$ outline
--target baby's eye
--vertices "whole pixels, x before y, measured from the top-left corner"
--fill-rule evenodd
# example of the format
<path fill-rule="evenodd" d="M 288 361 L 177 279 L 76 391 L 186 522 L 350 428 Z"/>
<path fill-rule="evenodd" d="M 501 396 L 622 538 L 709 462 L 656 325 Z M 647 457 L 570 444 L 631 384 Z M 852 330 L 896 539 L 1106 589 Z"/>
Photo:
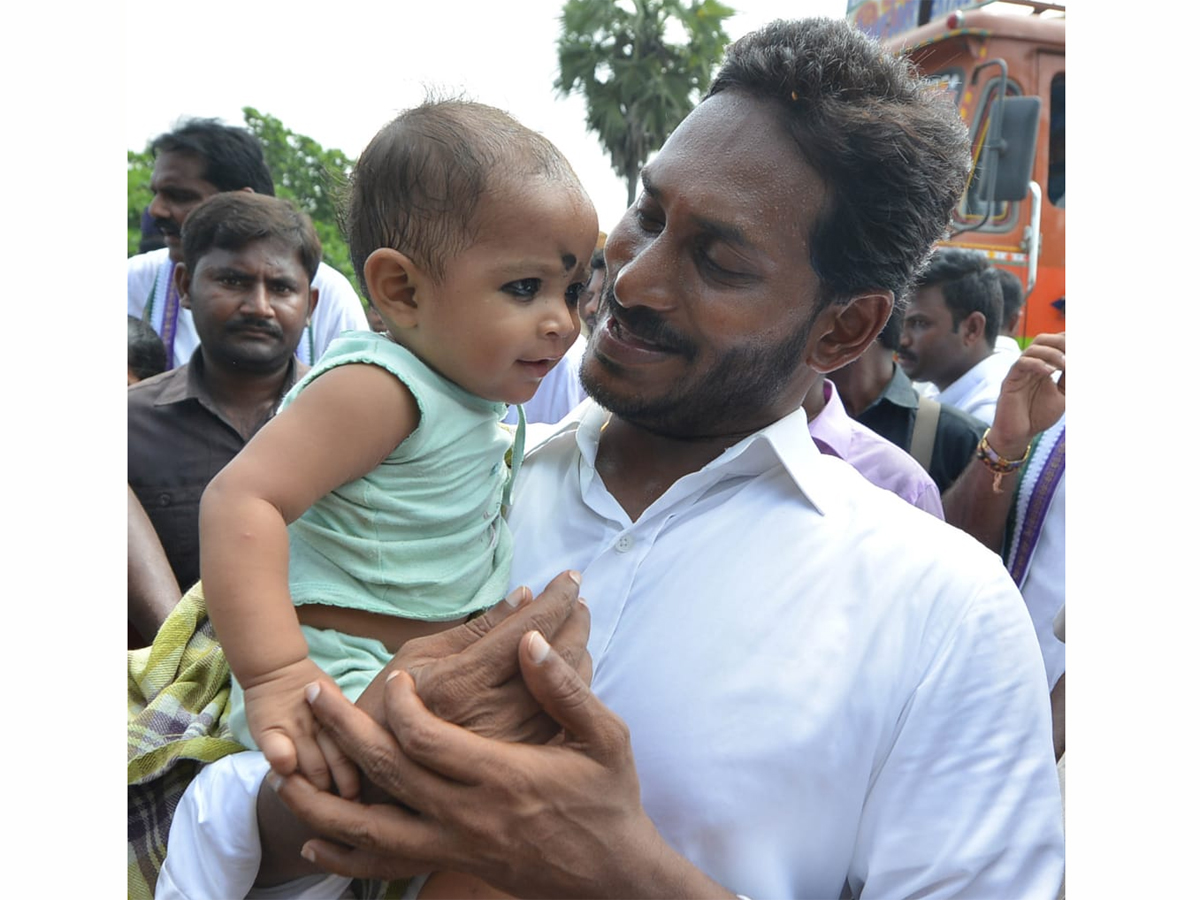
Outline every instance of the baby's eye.
<path fill-rule="evenodd" d="M 577 305 L 586 287 L 586 283 L 582 282 L 577 282 L 569 286 L 566 291 L 565 297 L 569 306 L 573 306 Z"/>
<path fill-rule="evenodd" d="M 529 299 L 537 295 L 541 287 L 541 279 L 535 278 L 527 278 L 507 283 L 502 288 L 503 291 L 517 297 Z"/>

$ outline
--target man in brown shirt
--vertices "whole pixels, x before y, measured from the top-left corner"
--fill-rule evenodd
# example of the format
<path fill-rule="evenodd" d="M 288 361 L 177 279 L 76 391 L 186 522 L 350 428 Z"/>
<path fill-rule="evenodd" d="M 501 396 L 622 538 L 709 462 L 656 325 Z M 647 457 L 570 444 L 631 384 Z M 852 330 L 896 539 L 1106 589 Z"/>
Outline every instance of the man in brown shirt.
<path fill-rule="evenodd" d="M 198 509 L 201 496 L 208 482 L 274 414 L 281 399 L 307 367 L 293 356 L 318 297 L 311 284 L 322 250 L 310 220 L 284 200 L 246 192 L 218 193 L 193 212 L 183 230 L 184 261 L 175 268 L 181 303 L 191 310 L 201 343 L 187 364 L 128 388 L 128 483 L 153 525 L 180 588 L 186 590 L 199 579 Z M 136 602 L 131 592 L 131 617 Z"/>

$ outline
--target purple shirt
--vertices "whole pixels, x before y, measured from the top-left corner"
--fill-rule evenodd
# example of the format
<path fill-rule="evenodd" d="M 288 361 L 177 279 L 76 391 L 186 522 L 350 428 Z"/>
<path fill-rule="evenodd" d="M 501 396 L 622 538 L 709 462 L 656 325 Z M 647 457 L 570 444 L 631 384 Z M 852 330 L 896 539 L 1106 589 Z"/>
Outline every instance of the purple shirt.
<path fill-rule="evenodd" d="M 832 382 L 827 380 L 823 383 L 826 403 L 821 412 L 809 422 L 810 434 L 821 453 L 837 457 L 848 463 L 874 485 L 889 490 L 907 502 L 944 520 L 944 514 L 939 492 L 934 482 L 916 460 L 892 443 L 856 421 L 847 414 Z"/>

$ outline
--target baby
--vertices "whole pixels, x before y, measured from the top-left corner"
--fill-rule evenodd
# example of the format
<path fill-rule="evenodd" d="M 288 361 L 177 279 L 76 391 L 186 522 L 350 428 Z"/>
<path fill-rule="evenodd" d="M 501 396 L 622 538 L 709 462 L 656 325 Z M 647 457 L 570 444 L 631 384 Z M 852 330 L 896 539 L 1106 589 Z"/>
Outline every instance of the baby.
<path fill-rule="evenodd" d="M 406 111 L 374 137 L 356 165 L 346 219 L 351 255 L 360 285 L 387 331 L 349 332 L 338 338 L 284 400 L 279 413 L 209 485 L 200 504 L 201 577 L 208 609 L 235 678 L 231 724 L 239 741 L 259 748 L 279 775 L 298 770 L 320 788 L 335 785 L 344 797 L 358 796 L 358 772 L 317 727 L 304 697 L 306 684 L 335 684 L 353 701 L 407 639 L 446 628 L 504 597 L 509 577 L 512 539 L 501 513 L 521 457 L 523 427 L 513 436 L 500 422 L 509 404 L 525 403 L 579 334 L 578 303 L 598 231 L 596 213 L 568 162 L 553 145 L 497 109 L 463 101 L 437 101 Z"/>

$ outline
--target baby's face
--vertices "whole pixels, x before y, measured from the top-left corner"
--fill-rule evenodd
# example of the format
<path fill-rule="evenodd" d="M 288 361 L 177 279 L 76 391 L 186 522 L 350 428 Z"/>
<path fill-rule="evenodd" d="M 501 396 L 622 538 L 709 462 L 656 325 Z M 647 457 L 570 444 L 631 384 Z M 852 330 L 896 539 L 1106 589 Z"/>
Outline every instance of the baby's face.
<path fill-rule="evenodd" d="M 591 203 L 579 191 L 543 177 L 512 186 L 482 203 L 477 215 L 480 226 L 476 241 L 448 263 L 443 283 L 433 286 L 422 307 L 420 356 L 441 374 L 478 396 L 511 404 L 527 402 L 579 334 L 578 298 L 589 275 L 591 253 L 598 235 L 597 218 Z"/>

